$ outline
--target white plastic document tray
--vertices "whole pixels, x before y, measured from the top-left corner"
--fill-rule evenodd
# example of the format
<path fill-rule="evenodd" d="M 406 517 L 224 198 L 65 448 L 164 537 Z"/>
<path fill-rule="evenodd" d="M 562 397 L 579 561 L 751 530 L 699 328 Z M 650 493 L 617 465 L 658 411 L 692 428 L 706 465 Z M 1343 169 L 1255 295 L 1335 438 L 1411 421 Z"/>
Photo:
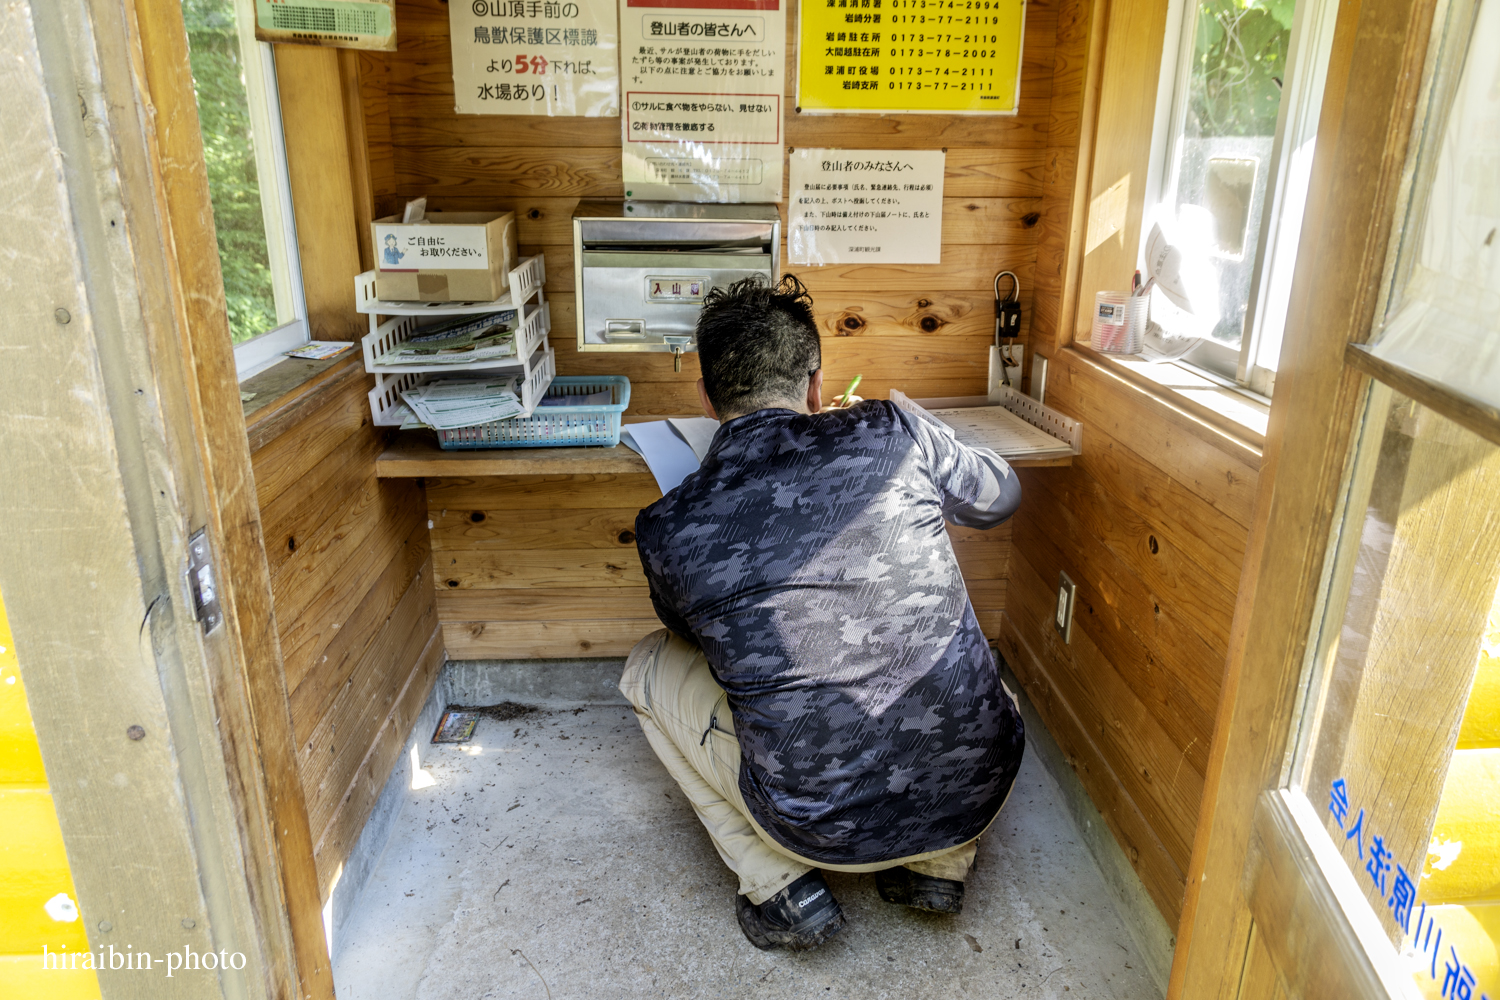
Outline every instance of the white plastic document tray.
<path fill-rule="evenodd" d="M 378 377 L 376 387 L 368 394 L 374 426 L 401 426 L 410 412 L 401 399 L 400 392 L 452 371 L 451 365 L 440 372 L 410 372 Z M 544 343 L 543 349 L 531 358 L 526 376 L 522 384 L 521 400 L 524 410 L 520 417 L 528 417 L 533 414 L 555 376 L 555 353 Z"/>
<path fill-rule="evenodd" d="M 914 400 L 897 390 L 890 390 L 890 399 L 900 408 L 934 424 L 948 428 L 960 442 L 975 447 L 988 447 L 1005 459 L 1043 459 L 1068 457 L 1082 453 L 1082 424 L 1008 387 L 1000 386 L 992 396 L 943 397 Z"/>

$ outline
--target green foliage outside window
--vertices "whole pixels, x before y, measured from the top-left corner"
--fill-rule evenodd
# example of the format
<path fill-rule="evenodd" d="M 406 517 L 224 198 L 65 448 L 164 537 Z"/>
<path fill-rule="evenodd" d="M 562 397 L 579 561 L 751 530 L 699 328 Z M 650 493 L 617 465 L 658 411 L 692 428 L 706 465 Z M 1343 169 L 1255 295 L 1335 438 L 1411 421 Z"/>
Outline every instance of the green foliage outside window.
<path fill-rule="evenodd" d="M 182 6 L 190 45 L 190 59 L 200 120 L 216 232 L 233 342 L 240 343 L 279 325 L 268 254 L 239 39 L 232 0 L 183 0 Z"/>
<path fill-rule="evenodd" d="M 1189 107 L 1186 134 L 1191 137 L 1269 136 L 1275 133 L 1282 86 L 1287 70 L 1287 57 L 1295 0 L 1204 0 L 1198 5 Z"/>

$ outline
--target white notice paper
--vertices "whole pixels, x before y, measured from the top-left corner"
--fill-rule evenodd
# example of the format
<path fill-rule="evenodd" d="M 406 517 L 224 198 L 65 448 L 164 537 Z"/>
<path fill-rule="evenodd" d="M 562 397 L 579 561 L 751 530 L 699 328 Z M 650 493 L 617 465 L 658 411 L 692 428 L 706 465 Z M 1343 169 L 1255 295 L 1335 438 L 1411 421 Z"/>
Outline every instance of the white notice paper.
<path fill-rule="evenodd" d="M 786 32 L 784 0 L 619 0 L 624 188 L 628 199 L 732 203 L 779 202 L 782 194 L 782 130 Z"/>
<path fill-rule="evenodd" d="M 645 459 L 663 494 L 673 489 L 699 468 L 699 458 L 689 444 L 673 430 L 666 420 L 627 424 L 621 431 L 621 442 L 641 455 Z"/>
<path fill-rule="evenodd" d="M 944 155 L 941 151 L 798 149 L 791 156 L 788 244 L 790 260 L 795 264 L 829 265 L 867 263 L 940 264 Z"/>
<path fill-rule="evenodd" d="M 619 115 L 615 0 L 452 0 L 448 3 L 456 106 L 458 113 L 485 114 L 611 117 Z"/>

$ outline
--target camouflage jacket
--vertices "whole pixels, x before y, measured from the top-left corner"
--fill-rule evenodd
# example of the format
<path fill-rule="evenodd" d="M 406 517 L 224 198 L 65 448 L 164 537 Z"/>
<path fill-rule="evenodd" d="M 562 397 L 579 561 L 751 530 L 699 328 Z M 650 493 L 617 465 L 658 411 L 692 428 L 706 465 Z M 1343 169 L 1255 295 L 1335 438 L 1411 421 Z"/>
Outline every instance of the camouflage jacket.
<path fill-rule="evenodd" d="M 700 469 L 636 518 L 639 549 L 656 611 L 667 628 L 698 643 L 727 695 L 742 753 L 739 785 L 756 822 L 788 850 L 827 865 L 875 863 L 956 846 L 980 834 L 999 810 L 1020 766 L 1023 723 L 999 682 L 994 659 L 972 610 L 943 521 L 988 528 L 1007 519 L 1019 503 L 1019 487 L 1009 467 L 991 452 L 972 449 L 885 401 L 867 401 L 847 410 L 805 416 L 783 408 L 757 411 L 722 424 Z"/>

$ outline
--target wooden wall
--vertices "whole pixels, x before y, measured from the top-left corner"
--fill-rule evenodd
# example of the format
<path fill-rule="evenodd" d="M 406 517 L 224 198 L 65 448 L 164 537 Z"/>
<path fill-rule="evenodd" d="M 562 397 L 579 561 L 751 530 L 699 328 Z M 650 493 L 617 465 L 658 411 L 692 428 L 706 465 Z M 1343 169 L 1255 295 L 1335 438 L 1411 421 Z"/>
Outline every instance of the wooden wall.
<path fill-rule="evenodd" d="M 814 295 L 824 335 L 824 361 L 832 396 L 856 373 L 864 373 L 863 395 L 883 397 L 892 386 L 919 396 L 983 393 L 987 377 L 987 346 L 993 335 L 992 282 L 997 271 L 1009 269 L 1020 275 L 1029 318 L 1048 135 L 1058 0 L 1036 0 L 1028 5 L 1020 115 L 1012 117 L 925 115 L 800 115 L 794 112 L 794 76 L 786 78 L 786 142 L 792 146 L 947 149 L 941 266 L 867 265 L 798 269 Z M 623 198 L 619 119 L 455 115 L 447 6 L 442 0 L 399 0 L 399 51 L 359 54 L 376 210 L 393 214 L 410 197 L 428 195 L 430 209 L 512 208 L 518 212 L 523 253 L 545 250 L 559 374 L 626 374 L 632 379 L 632 413 L 696 414 L 697 357 L 689 355 L 676 375 L 669 356 L 575 352 L 571 213 L 580 198 Z M 788 67 L 795 66 L 796 4 L 788 12 Z"/>
<path fill-rule="evenodd" d="M 1023 331 L 1028 330 L 1048 145 L 1057 0 L 1029 4 L 1019 116 L 801 116 L 793 111 L 794 78 L 787 77 L 787 144 L 855 148 L 947 148 L 942 264 L 929 266 L 857 266 L 797 269 L 815 296 L 830 395 L 856 374 L 864 374 L 863 395 L 884 397 L 893 386 L 918 396 L 983 393 L 993 329 L 992 282 L 998 270 L 1014 270 L 1022 281 Z M 403 0 L 398 4 L 399 50 L 358 54 L 372 192 L 378 214 L 395 213 L 408 198 L 426 195 L 431 208 L 458 210 L 505 208 L 518 212 L 523 252 L 545 251 L 559 374 L 625 374 L 632 380 L 632 415 L 697 413 L 697 357 L 689 354 L 679 375 L 667 356 L 576 352 L 570 213 L 581 198 L 622 198 L 619 120 L 455 115 L 446 4 L 438 0 Z M 660 496 L 649 475 L 429 480 L 426 485 L 438 584 L 438 610 L 451 657 L 623 655 L 642 634 L 660 626 L 651 610 L 630 530 L 638 509 Z M 997 635 L 1008 573 L 1009 531 L 954 533 L 977 610 L 990 635 Z M 788 67 L 795 66 L 795 3 L 789 11 Z"/>
<path fill-rule="evenodd" d="M 388 433 L 372 426 L 367 396 L 374 382 L 353 361 L 342 377 L 253 452 L 252 458 L 297 751 L 321 891 L 324 897 L 364 824 L 445 659 L 434 606 L 432 567 L 422 491 L 413 481 L 375 479 L 374 459 L 387 444 Z M 251 424 L 252 441 L 261 436 Z"/>
<path fill-rule="evenodd" d="M 653 610 L 632 531 L 638 511 L 662 496 L 650 474 L 595 475 L 521 476 L 426 480 L 426 487 L 437 588 L 437 607 L 449 656 L 457 659 L 624 656 L 643 635 L 662 627 Z M 987 532 L 951 527 L 950 532 L 981 626 L 992 639 L 998 637 L 1010 555 L 1009 525 Z"/>
<path fill-rule="evenodd" d="M 1063 7 L 1058 40 L 1049 172 L 1039 257 L 1041 296 L 1032 341 L 1053 360 L 1046 403 L 1085 423 L 1084 452 L 1069 468 L 1021 470 L 1024 502 L 1017 516 L 1001 648 L 1168 923 L 1177 926 L 1198 817 L 1260 465 L 1258 435 L 1224 421 L 1212 425 L 1187 403 L 1072 340 L 1096 289 L 1128 284 L 1138 244 L 1157 75 L 1141 69 L 1158 65 L 1166 8 L 1149 0 L 1118 0 L 1108 5 L 1108 23 L 1101 22 L 1104 5 L 1069 1 Z M 1071 642 L 1066 644 L 1052 626 L 1060 570 L 1079 585 Z"/>

